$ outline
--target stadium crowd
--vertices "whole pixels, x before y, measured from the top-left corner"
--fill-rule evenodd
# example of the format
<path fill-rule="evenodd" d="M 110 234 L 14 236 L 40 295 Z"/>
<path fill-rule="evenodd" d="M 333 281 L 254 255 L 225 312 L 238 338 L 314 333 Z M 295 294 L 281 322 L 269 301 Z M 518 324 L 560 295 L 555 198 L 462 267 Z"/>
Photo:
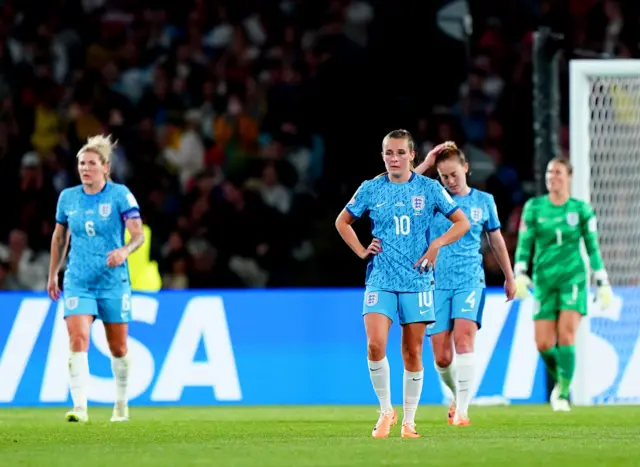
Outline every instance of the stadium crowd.
<path fill-rule="evenodd" d="M 6 0 L 0 2 L 0 187 L 5 203 L 0 232 L 0 289 L 45 290 L 56 203 L 59 191 L 78 182 L 75 155 L 90 134 L 111 133 L 120 141 L 113 162 L 113 180 L 127 184 L 140 203 L 144 221 L 152 230 L 152 256 L 159 266 L 165 288 L 361 285 L 364 267 L 339 242 L 332 220 L 365 177 L 381 172 L 380 142 L 384 133 L 401 126 L 413 132 L 421 156 L 441 141 L 453 139 L 465 150 L 472 167 L 471 183 L 494 194 L 509 249 L 514 250 L 521 205 L 531 193 L 533 137 L 531 77 L 532 30 L 545 23 L 565 33 L 569 46 L 628 57 L 638 54 L 639 9 L 634 2 L 609 0 L 529 1 L 469 2 L 475 28 L 468 41 L 460 40 L 459 21 L 438 14 L 438 1 L 408 6 L 356 0 L 209 1 L 81 0 Z M 491 253 L 486 255 L 487 283 L 500 284 L 502 275 Z M 568 151 L 565 110 L 562 145 Z"/>

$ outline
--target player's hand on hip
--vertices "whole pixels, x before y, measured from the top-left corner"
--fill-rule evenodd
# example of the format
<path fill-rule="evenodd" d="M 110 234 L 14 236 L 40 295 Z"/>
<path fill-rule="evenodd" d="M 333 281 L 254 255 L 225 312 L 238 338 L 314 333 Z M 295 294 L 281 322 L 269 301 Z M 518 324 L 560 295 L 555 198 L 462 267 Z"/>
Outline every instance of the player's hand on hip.
<path fill-rule="evenodd" d="M 122 265 L 126 259 L 128 255 L 127 250 L 123 247 L 112 251 L 108 254 L 107 261 L 107 265 L 111 267 L 116 267 Z"/>
<path fill-rule="evenodd" d="M 525 299 L 532 295 L 529 289 L 532 285 L 532 282 L 528 275 L 524 274 L 521 274 L 516 276 L 515 280 L 516 284 L 516 289 L 515 298 L 520 299 Z"/>
<path fill-rule="evenodd" d="M 507 302 L 512 300 L 515 298 L 517 291 L 518 288 L 516 280 L 514 278 L 510 278 L 510 279 L 505 280 L 504 286 L 504 290 L 507 298 Z"/>
<path fill-rule="evenodd" d="M 369 257 L 371 255 L 376 255 L 382 251 L 381 243 L 381 239 L 374 238 L 363 254 L 360 255 L 361 259 L 365 259 Z"/>
<path fill-rule="evenodd" d="M 425 270 L 427 271 L 435 269 L 435 265 L 438 253 L 440 248 L 434 243 L 429 245 L 429 246 L 425 254 L 414 264 L 413 269 L 419 267 L 419 273 L 422 274 Z"/>
<path fill-rule="evenodd" d="M 613 292 L 612 287 L 608 284 L 598 286 L 597 291 L 598 301 L 601 309 L 603 310 L 609 307 L 613 300 Z"/>
<path fill-rule="evenodd" d="M 60 296 L 60 291 L 58 283 L 58 278 L 56 277 L 50 277 L 48 281 L 47 289 L 49 297 L 54 301 L 58 300 Z"/>

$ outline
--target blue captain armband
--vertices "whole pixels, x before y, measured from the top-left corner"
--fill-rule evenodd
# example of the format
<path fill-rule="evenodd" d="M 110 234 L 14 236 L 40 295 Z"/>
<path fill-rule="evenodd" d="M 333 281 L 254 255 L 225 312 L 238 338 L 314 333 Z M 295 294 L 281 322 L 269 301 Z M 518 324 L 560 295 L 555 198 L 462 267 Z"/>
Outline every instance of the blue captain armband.
<path fill-rule="evenodd" d="M 136 208 L 132 208 L 122 213 L 122 219 L 126 221 L 130 219 L 137 219 L 141 217 L 139 210 Z"/>

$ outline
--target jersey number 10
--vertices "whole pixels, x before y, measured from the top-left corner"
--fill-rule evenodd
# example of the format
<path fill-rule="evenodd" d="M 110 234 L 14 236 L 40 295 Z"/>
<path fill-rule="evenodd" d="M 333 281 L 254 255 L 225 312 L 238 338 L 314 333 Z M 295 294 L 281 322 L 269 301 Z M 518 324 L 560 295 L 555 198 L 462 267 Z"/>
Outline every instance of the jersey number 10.
<path fill-rule="evenodd" d="M 404 215 L 399 217 L 394 215 L 395 227 L 395 231 L 396 235 L 408 235 L 410 232 L 410 216 Z"/>

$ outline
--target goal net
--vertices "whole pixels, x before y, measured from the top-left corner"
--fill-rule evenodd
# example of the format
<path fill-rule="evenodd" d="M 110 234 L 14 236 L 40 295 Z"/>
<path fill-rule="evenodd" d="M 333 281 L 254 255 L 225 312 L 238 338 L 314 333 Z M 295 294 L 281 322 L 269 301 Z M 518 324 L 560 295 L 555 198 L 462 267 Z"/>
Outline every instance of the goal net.
<path fill-rule="evenodd" d="M 575 383 L 573 388 L 574 402 L 580 404 L 619 403 L 640 403 L 640 338 L 640 177 L 640 60 L 573 60 L 570 64 L 570 144 L 571 160 L 574 167 L 573 196 L 590 202 L 598 219 L 599 240 L 602 256 L 616 294 L 615 304 L 606 310 L 590 307 L 590 318 L 582 323 L 578 338 L 578 357 Z"/>

